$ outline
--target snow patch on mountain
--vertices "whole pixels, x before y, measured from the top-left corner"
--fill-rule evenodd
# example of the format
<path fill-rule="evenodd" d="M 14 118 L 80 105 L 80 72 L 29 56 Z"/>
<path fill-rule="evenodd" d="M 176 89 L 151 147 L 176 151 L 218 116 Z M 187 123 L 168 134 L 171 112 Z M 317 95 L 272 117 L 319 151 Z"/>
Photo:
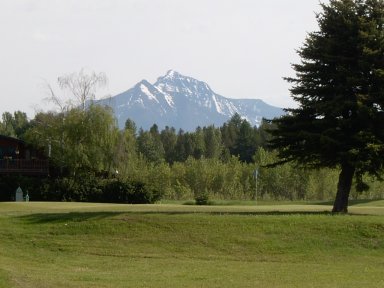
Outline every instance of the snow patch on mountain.
<path fill-rule="evenodd" d="M 158 98 L 157 100 L 156 96 L 154 96 L 144 84 L 141 84 L 140 87 L 141 91 L 147 96 L 149 100 L 153 100 L 159 103 Z"/>

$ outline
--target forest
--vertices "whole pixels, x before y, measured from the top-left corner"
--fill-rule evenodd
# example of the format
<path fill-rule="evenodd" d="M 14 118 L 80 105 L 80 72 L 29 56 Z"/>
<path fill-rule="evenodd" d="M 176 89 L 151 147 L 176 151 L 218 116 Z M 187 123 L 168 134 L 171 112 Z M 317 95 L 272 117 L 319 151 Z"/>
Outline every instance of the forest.
<path fill-rule="evenodd" d="M 161 129 L 155 124 L 147 131 L 137 127 L 133 120 L 127 119 L 124 130 L 119 130 L 112 112 L 108 107 L 91 105 L 86 109 L 74 107 L 61 112 L 40 112 L 30 121 L 22 111 L 3 113 L 0 123 L 0 134 L 17 138 L 33 145 L 49 156 L 51 167 L 49 177 L 43 179 L 17 176 L 1 176 L 1 201 L 7 201 L 16 188 L 17 183 L 28 189 L 31 200 L 56 201 L 75 201 L 137 203 L 151 203 L 161 200 L 176 200 L 187 201 L 194 200 L 199 204 L 206 204 L 218 200 L 332 200 L 335 194 L 339 170 L 326 168 L 310 169 L 293 162 L 275 166 L 269 166 L 278 161 L 277 152 L 268 146 L 272 136 L 269 132 L 274 129 L 272 122 L 264 121 L 260 127 L 252 127 L 247 121 L 236 114 L 220 127 L 197 127 L 194 132 L 176 131 L 172 126 Z M 361 193 L 354 188 L 351 192 L 351 199 L 384 198 L 384 185 L 364 175 L 365 179 L 371 190 Z"/>

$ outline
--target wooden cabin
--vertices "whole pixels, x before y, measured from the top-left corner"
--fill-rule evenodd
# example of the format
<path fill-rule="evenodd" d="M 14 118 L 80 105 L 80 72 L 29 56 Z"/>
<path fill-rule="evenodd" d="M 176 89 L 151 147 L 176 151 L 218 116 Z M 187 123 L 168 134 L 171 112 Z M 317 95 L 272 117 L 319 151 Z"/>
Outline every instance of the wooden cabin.
<path fill-rule="evenodd" d="M 24 141 L 14 138 L 2 135 L 0 135 L 0 175 L 6 175 L 15 174 L 27 176 L 47 176 L 49 173 L 49 163 L 47 158 L 40 152 L 33 148 L 28 145 Z"/>

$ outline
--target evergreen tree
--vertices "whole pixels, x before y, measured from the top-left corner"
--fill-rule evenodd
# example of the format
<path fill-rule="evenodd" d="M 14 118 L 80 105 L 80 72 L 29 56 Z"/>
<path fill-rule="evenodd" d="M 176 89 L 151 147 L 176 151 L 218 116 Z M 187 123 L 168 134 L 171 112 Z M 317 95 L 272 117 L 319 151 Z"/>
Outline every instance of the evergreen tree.
<path fill-rule="evenodd" d="M 207 158 L 218 159 L 220 156 L 222 151 L 221 138 L 221 134 L 219 129 L 217 129 L 213 126 L 208 126 L 203 129 L 204 133 L 205 147 L 205 157 Z"/>
<path fill-rule="evenodd" d="M 183 146 L 184 144 L 185 157 L 187 158 L 194 155 L 195 150 L 196 146 L 194 134 L 188 132 L 184 134 L 184 138 Z"/>
<path fill-rule="evenodd" d="M 272 131 L 274 138 L 271 143 L 272 148 L 280 148 L 279 153 L 282 162 L 295 161 L 314 167 L 338 167 L 340 171 L 336 197 L 333 208 L 333 212 L 347 212 L 349 198 L 353 177 L 357 178 L 358 188 L 366 188 L 361 179 L 364 172 L 378 176 L 383 169 L 384 139 L 384 2 L 380 0 L 332 0 L 327 4 L 322 4 L 322 11 L 317 17 L 320 30 L 309 34 L 303 46 L 298 52 L 302 62 L 293 66 L 297 77 L 286 79 L 293 85 L 290 91 L 294 100 L 298 102 L 298 108 L 287 110 L 288 114 L 271 122 L 277 125 L 277 129 Z"/>
<path fill-rule="evenodd" d="M 140 128 L 139 134 L 137 138 L 138 150 L 141 154 L 145 156 L 147 160 L 151 161 L 149 162 L 159 163 L 163 161 L 165 152 L 158 133 L 157 126 L 156 126 L 150 131 L 145 131 L 141 129 Z"/>
<path fill-rule="evenodd" d="M 165 155 L 165 160 L 169 163 L 173 163 L 175 160 L 175 149 L 177 141 L 177 137 L 176 133 L 175 128 L 166 126 L 164 130 L 161 131 L 160 136 L 161 141 L 164 149 Z"/>
<path fill-rule="evenodd" d="M 256 151 L 256 135 L 255 130 L 251 126 L 249 122 L 245 120 L 242 120 L 234 146 L 232 148 L 232 155 L 238 156 L 241 161 L 248 163 L 252 162 L 252 158 Z"/>
<path fill-rule="evenodd" d="M 206 145 L 204 137 L 204 132 L 202 128 L 198 126 L 194 134 L 194 142 L 195 144 L 193 156 L 195 159 L 199 159 L 203 157 L 205 153 L 206 149 Z"/>
<path fill-rule="evenodd" d="M 131 134 L 135 136 L 137 132 L 137 129 L 136 124 L 132 119 L 128 118 L 125 123 L 125 130 L 127 130 L 131 132 Z"/>
<path fill-rule="evenodd" d="M 175 147 L 175 161 L 180 162 L 184 162 L 188 157 L 188 156 L 185 150 L 185 134 L 183 130 L 181 128 L 178 132 L 177 137 L 177 139 Z"/>
<path fill-rule="evenodd" d="M 264 119 L 263 118 L 261 125 L 257 128 L 256 135 L 256 142 L 258 147 L 263 147 L 264 149 L 268 148 L 268 142 L 272 139 L 271 135 L 268 131 L 275 129 L 274 125 L 272 124 L 268 121 Z"/>
<path fill-rule="evenodd" d="M 231 151 L 235 145 L 235 144 L 237 140 L 240 129 L 240 128 L 242 121 L 241 116 L 237 113 L 235 113 L 228 122 L 223 124 L 221 128 L 222 139 L 224 147 L 229 149 Z"/>

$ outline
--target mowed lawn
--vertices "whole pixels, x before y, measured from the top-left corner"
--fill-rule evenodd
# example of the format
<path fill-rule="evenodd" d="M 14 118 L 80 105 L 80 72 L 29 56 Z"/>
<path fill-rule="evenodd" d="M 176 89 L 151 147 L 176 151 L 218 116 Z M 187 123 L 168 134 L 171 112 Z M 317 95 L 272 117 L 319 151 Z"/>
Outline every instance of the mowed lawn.
<path fill-rule="evenodd" d="M 309 205 L 211 206 L 203 207 L 165 204 L 155 205 L 122 205 L 75 203 L 0 203 L 0 287 L 309 287 L 384 287 L 384 201 L 357 203 L 351 207 L 349 215 L 333 215 L 329 213 L 331 206 Z"/>

